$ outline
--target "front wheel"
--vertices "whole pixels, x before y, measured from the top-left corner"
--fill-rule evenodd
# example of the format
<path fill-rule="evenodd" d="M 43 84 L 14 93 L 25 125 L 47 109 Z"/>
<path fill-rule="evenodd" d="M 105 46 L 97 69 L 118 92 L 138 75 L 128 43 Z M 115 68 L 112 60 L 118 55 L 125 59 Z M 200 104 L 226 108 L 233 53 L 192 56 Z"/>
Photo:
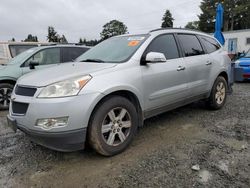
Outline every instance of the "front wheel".
<path fill-rule="evenodd" d="M 215 80 L 209 99 L 208 97 L 208 99 L 207 103 L 210 109 L 217 110 L 223 107 L 226 101 L 227 95 L 227 89 L 228 91 L 227 83 L 224 77 L 220 76 Z"/>
<path fill-rule="evenodd" d="M 127 99 L 123 97 L 118 96 L 114 96 L 104 100 L 97 108 L 93 114 L 89 126 L 88 137 L 90 145 L 100 154 L 107 156 L 111 156 L 119 153 L 126 149 L 132 140 L 137 130 L 138 124 L 137 112 L 135 106 Z"/>
<path fill-rule="evenodd" d="M 13 91 L 13 87 L 15 87 L 11 84 L 7 83 L 1 83 L 0 86 L 0 110 L 7 110 L 9 107 L 10 100 L 12 91 Z"/>

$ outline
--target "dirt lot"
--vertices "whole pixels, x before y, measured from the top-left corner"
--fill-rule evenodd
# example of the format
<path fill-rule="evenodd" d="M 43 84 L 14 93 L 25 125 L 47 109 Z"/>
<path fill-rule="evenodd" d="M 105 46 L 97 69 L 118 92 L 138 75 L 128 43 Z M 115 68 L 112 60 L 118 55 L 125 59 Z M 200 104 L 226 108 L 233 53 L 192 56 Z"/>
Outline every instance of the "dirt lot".
<path fill-rule="evenodd" d="M 32 143 L 20 132 L 14 134 L 7 127 L 5 118 L 6 112 L 0 112 L 0 187 L 53 187 L 57 186 L 64 187 L 250 187 L 250 83 L 239 83 L 234 85 L 234 91 L 233 95 L 229 96 L 226 106 L 220 111 L 211 111 L 207 110 L 202 102 L 189 105 L 147 120 L 144 127 L 139 132 L 132 144 L 124 153 L 110 158 L 100 156 L 88 149 L 83 152 L 67 153 L 55 152 Z"/>

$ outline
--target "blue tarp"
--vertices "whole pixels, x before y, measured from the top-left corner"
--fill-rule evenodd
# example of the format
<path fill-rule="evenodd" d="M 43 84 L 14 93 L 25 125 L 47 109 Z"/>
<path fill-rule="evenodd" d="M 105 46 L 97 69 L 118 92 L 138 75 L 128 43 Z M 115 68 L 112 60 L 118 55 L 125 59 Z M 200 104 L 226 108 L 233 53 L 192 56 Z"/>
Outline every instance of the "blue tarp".
<path fill-rule="evenodd" d="M 223 46 L 225 42 L 225 39 L 222 33 L 223 23 L 223 14 L 224 10 L 223 7 L 221 3 L 219 3 L 217 7 L 216 14 L 215 30 L 214 36 Z"/>

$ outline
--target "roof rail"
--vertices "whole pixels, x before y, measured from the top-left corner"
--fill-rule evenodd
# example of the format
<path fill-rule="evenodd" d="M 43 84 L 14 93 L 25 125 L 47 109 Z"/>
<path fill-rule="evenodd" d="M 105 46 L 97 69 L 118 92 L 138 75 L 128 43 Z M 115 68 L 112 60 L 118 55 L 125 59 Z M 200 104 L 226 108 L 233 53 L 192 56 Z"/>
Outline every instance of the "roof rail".
<path fill-rule="evenodd" d="M 180 28 L 166 27 L 168 28 L 160 28 L 149 31 L 152 32 L 164 30 L 176 29 L 181 30 L 194 31 L 198 32 L 202 32 L 203 31 L 194 30 L 194 29 Z"/>

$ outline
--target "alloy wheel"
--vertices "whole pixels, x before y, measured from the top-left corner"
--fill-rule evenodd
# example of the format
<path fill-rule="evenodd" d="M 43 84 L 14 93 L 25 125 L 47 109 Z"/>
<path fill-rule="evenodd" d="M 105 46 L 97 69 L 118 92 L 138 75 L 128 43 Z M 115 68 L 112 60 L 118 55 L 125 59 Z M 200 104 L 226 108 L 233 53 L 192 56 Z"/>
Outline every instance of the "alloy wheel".
<path fill-rule="evenodd" d="M 226 88 L 223 82 L 219 82 L 216 87 L 215 99 L 217 103 L 218 105 L 219 103 L 219 105 L 223 103 L 226 95 Z"/>
<path fill-rule="evenodd" d="M 4 107 L 8 107 L 10 102 L 12 90 L 11 88 L 0 88 L 0 104 Z"/>
<path fill-rule="evenodd" d="M 109 111 L 107 115 L 105 117 L 102 124 L 102 135 L 105 142 L 110 146 L 117 146 L 121 144 L 126 140 L 130 133 L 131 126 L 132 124 L 131 117 L 128 111 L 124 108 L 118 107 L 120 108 L 115 108 Z"/>

